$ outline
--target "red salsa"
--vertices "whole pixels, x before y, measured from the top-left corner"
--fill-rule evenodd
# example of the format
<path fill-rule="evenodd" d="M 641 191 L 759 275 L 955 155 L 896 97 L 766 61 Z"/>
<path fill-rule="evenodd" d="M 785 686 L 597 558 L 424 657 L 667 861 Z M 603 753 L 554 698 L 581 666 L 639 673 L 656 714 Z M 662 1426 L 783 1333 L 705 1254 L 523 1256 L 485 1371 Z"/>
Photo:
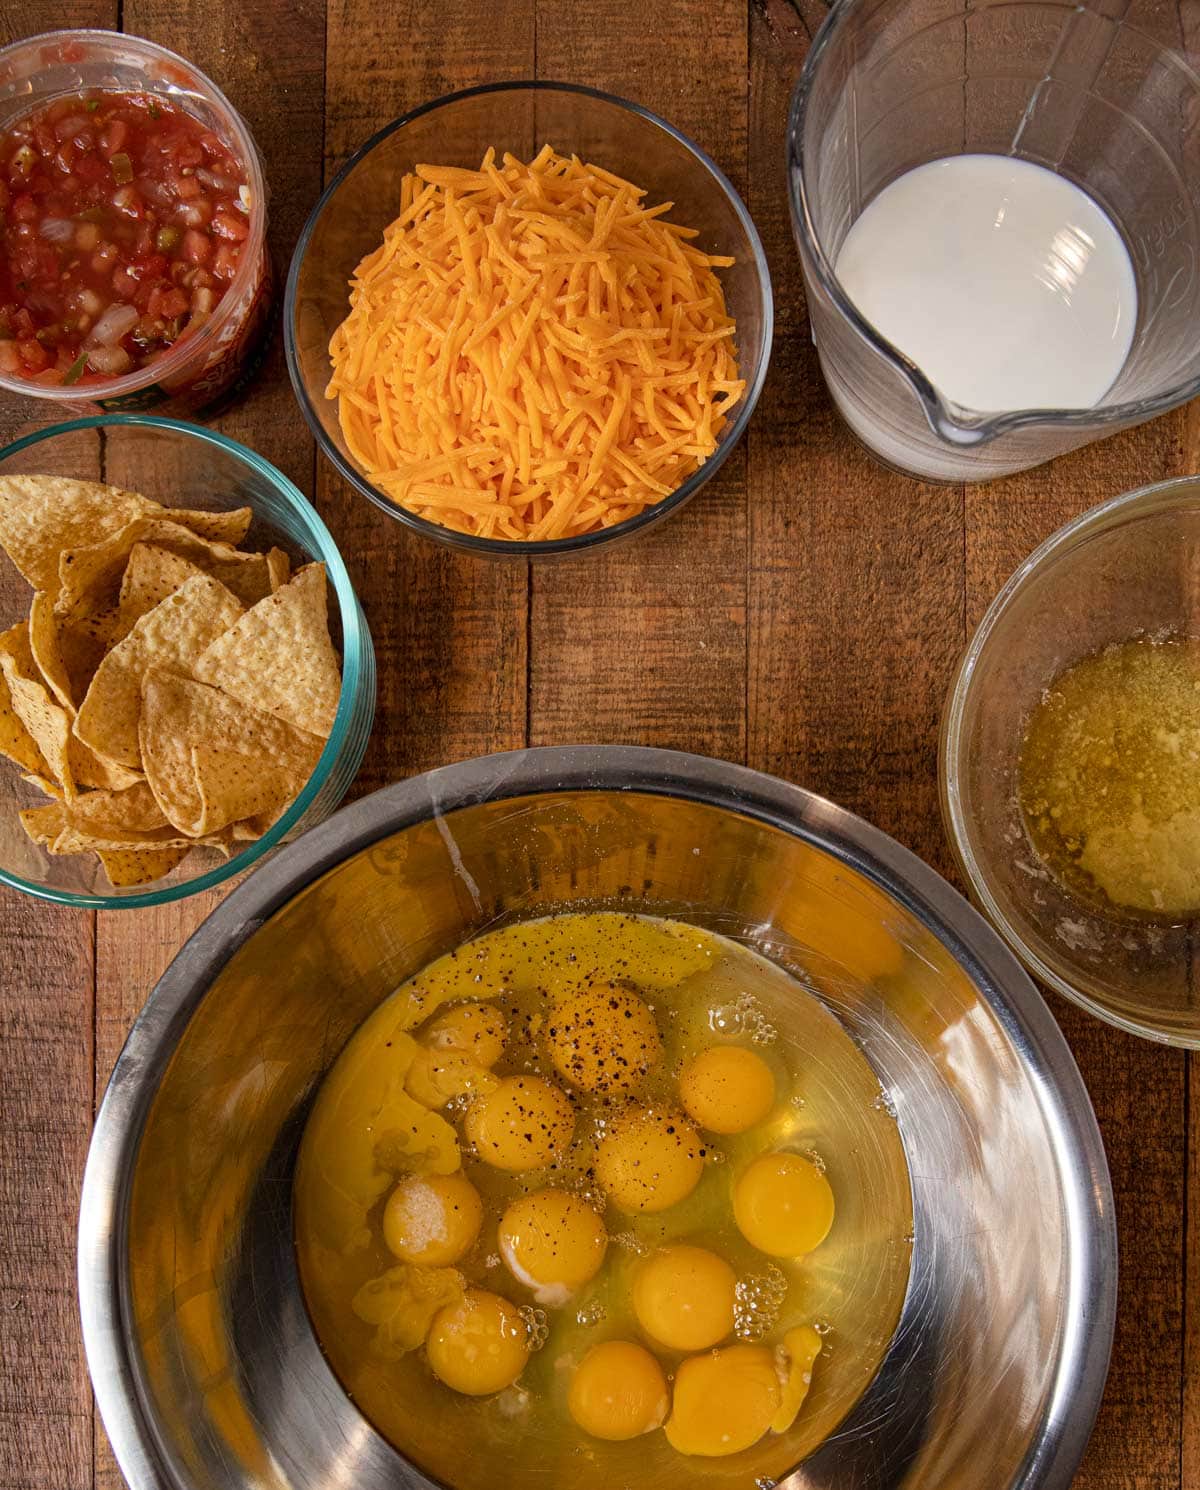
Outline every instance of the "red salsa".
<path fill-rule="evenodd" d="M 56 100 L 0 134 L 0 374 L 52 385 L 92 384 L 132 373 L 197 331 L 209 319 L 232 283 L 249 230 L 250 197 L 246 172 L 219 137 L 193 117 L 157 95 L 93 90 Z"/>

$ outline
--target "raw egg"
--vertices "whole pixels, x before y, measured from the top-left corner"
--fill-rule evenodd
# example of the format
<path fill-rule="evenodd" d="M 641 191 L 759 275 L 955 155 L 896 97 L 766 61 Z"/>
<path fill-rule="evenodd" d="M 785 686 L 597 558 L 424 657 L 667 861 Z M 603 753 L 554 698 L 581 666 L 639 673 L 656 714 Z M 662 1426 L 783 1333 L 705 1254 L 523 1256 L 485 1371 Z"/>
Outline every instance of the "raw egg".
<path fill-rule="evenodd" d="M 745 1239 L 760 1250 L 774 1257 L 796 1257 L 813 1251 L 827 1237 L 834 1219 L 834 1197 L 827 1178 L 813 1163 L 799 1155 L 785 1152 L 765 1154 L 754 1160 L 737 1179 L 733 1192 L 734 1220 Z"/>
<path fill-rule="evenodd" d="M 632 1303 L 640 1326 L 654 1341 L 672 1350 L 697 1351 L 716 1345 L 733 1331 L 737 1278 L 728 1263 L 708 1249 L 687 1245 L 678 1245 L 659 1250 L 639 1264 L 633 1282 Z"/>
<path fill-rule="evenodd" d="M 483 1212 L 482 1202 L 476 1189 L 460 1171 L 449 1175 L 411 1175 L 400 1182 L 388 1197 L 383 1216 L 384 1240 L 390 1251 L 403 1261 L 429 1267 L 441 1267 L 457 1262 L 471 1249 L 479 1233 Z"/>
<path fill-rule="evenodd" d="M 686 1359 L 676 1371 L 671 1414 L 664 1427 L 668 1441 L 680 1453 L 710 1457 L 736 1453 L 752 1446 L 767 1432 L 782 1402 L 782 1388 L 773 1351 L 761 1345 L 739 1344 Z"/>
<path fill-rule="evenodd" d="M 561 1075 L 578 1088 L 591 1093 L 618 1093 L 630 1090 L 640 1083 L 661 1058 L 662 1046 L 652 1011 L 636 993 L 613 984 L 596 984 L 554 1006 L 545 1036 L 552 1061 Z"/>
<path fill-rule="evenodd" d="M 570 1144 L 575 1124 L 574 1108 L 563 1090 L 538 1075 L 501 1078 L 493 1089 L 477 1098 L 466 1111 L 464 1126 L 468 1139 L 475 1145 L 480 1157 L 495 1167 L 507 1171 L 522 1171 L 546 1166 Z"/>
<path fill-rule="evenodd" d="M 507 1208 L 498 1227 L 499 1252 L 514 1278 L 532 1290 L 537 1304 L 561 1308 L 576 1290 L 593 1278 L 603 1263 L 607 1244 L 605 1227 L 594 1209 L 578 1196 L 558 1188 L 544 1188 L 518 1199 Z"/>
<path fill-rule="evenodd" d="M 741 1133 L 761 1122 L 770 1113 L 775 1101 L 775 1079 L 768 1064 L 753 1051 L 734 1045 L 712 1046 L 691 1060 L 683 1070 L 679 1083 L 680 1098 L 686 1112 L 702 1129 L 725 1135 Z"/>
<path fill-rule="evenodd" d="M 470 1396 L 490 1395 L 511 1385 L 523 1371 L 531 1351 L 526 1326 L 515 1306 L 501 1297 L 483 1289 L 469 1288 L 461 1300 L 442 1309 L 433 1320 L 426 1342 L 427 1359 L 435 1376 L 451 1389 Z"/>
<path fill-rule="evenodd" d="M 706 1151 L 692 1123 L 677 1113 L 630 1107 L 612 1120 L 596 1148 L 596 1175 L 613 1204 L 625 1212 L 661 1212 L 687 1197 L 700 1181 Z"/>
<path fill-rule="evenodd" d="M 615 1340 L 596 1345 L 588 1351 L 573 1375 L 568 1394 L 568 1410 L 577 1425 L 595 1438 L 613 1441 L 627 1440 L 654 1430 L 664 1423 L 669 1405 L 668 1387 L 661 1367 L 652 1354 L 635 1342 Z"/>
<path fill-rule="evenodd" d="M 504 1052 L 507 1035 L 505 1018 L 499 1009 L 490 1003 L 468 1002 L 454 1005 L 435 1017 L 428 1025 L 423 1036 L 424 1043 L 434 1050 L 459 1052 L 469 1056 L 476 1065 L 488 1069 L 494 1066 Z"/>

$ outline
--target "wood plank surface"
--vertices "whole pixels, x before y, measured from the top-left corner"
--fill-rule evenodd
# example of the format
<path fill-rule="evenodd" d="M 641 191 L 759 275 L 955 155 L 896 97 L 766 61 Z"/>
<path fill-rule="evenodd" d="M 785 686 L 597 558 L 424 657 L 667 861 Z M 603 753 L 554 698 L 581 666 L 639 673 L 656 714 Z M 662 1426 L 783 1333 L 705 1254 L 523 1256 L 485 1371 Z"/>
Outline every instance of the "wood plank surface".
<path fill-rule="evenodd" d="M 376 726 L 355 794 L 447 761 L 522 745 L 598 740 L 668 745 L 743 761 L 820 791 L 869 818 L 950 873 L 936 800 L 936 727 L 946 687 L 968 633 L 1009 571 L 1058 524 L 1112 493 L 1200 468 L 1200 405 L 1027 473 L 989 486 L 926 486 L 882 472 L 849 438 L 831 406 L 813 353 L 781 168 L 789 92 L 825 5 L 816 0 L 493 0 L 408 0 L 386 7 L 360 0 L 180 0 L 11 0 L 0 12 L 0 41 L 64 25 L 120 26 L 183 52 L 216 79 L 246 117 L 267 162 L 273 247 L 282 278 L 296 237 L 323 184 L 371 133 L 419 103 L 476 83 L 533 76 L 591 84 L 643 102 L 699 141 L 742 190 L 768 250 L 777 321 L 771 372 L 748 438 L 686 511 L 627 547 L 555 566 L 473 560 L 409 534 L 361 498 L 316 453 L 287 381 L 279 336 L 249 397 L 215 423 L 280 465 L 316 502 L 340 544 L 371 625 L 380 676 Z M 150 912 L 69 913 L 0 890 L 0 1353 L 0 1490 L 119 1490 L 121 1481 L 91 1403 L 78 1331 L 74 1279 L 74 1215 L 94 1103 L 144 995 L 219 894 Z M 1075 1490 L 1191 1490 L 1200 1485 L 1200 1061 L 1126 1037 L 1053 1000 L 1095 1101 L 1112 1168 L 1124 1253 L 1117 1343 L 1105 1404 Z M 1200 16 L 1191 0 L 1134 0 L 1138 20 L 1200 47 Z M 3 438 L 31 422 L 28 404 L 0 409 Z M 136 486 L 138 471 L 107 472 Z"/>

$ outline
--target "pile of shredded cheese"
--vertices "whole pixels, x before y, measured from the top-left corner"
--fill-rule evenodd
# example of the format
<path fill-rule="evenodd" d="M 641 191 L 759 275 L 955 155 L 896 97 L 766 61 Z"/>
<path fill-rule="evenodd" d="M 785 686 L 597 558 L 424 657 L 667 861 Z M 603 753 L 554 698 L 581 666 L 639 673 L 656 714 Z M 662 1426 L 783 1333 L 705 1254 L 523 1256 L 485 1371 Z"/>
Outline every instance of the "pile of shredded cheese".
<path fill-rule="evenodd" d="M 478 170 L 421 165 L 403 181 L 400 214 L 355 272 L 348 315 L 330 341 L 333 374 L 326 395 L 337 399 L 340 424 L 349 450 L 367 477 L 395 503 L 438 524 L 483 537 L 541 541 L 592 532 L 622 522 L 675 491 L 715 449 L 729 406 L 742 396 L 730 320 L 715 270 L 734 260 L 702 253 L 689 243 L 696 232 L 663 220 L 673 203 L 643 208 L 644 190 L 598 167 L 559 156 L 547 145 L 529 165 L 489 150 Z"/>

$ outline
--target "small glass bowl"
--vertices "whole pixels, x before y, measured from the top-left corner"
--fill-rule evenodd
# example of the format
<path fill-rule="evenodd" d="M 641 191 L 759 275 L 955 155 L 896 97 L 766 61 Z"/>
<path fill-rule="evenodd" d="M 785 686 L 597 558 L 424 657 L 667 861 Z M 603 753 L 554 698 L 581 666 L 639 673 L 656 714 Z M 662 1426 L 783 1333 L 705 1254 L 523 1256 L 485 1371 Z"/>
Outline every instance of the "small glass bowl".
<path fill-rule="evenodd" d="M 1169 1044 L 1200 1049 L 1200 995 L 1193 966 L 1199 920 L 1153 918 L 1119 910 L 1103 911 L 1069 892 L 1033 852 L 1016 793 L 1019 753 L 1028 717 L 1057 673 L 1103 647 L 1144 635 L 1200 636 L 1200 478 L 1190 477 L 1142 488 L 1096 507 L 1052 534 L 1016 571 L 995 598 L 970 642 L 951 688 L 942 723 L 939 770 L 942 809 L 947 836 L 973 897 L 1035 977 L 1088 1011 L 1130 1032 Z"/>
<path fill-rule="evenodd" d="M 257 372 L 269 327 L 273 292 L 273 270 L 267 239 L 267 185 L 260 155 L 244 120 L 214 82 L 186 59 L 144 38 L 102 30 L 56 31 L 20 40 L 0 51 L 0 128 L 64 95 L 93 88 L 157 94 L 191 115 L 229 144 L 245 169 L 252 202 L 248 234 L 235 275 L 210 320 L 197 333 L 154 358 L 147 366 L 102 382 L 71 387 L 41 384 L 31 379 L 0 376 L 0 387 L 63 413 L 82 414 L 112 410 L 155 410 L 175 414 L 197 413 L 235 394 Z"/>
<path fill-rule="evenodd" d="M 513 82 L 473 88 L 423 105 L 384 128 L 352 157 L 327 188 L 308 219 L 290 265 L 283 316 L 287 363 L 297 398 L 322 449 L 345 479 L 388 515 L 433 540 L 486 556 L 545 557 L 583 553 L 648 530 L 682 507 L 717 472 L 747 426 L 765 380 L 772 340 L 773 304 L 769 270 L 758 232 L 734 187 L 710 157 L 662 118 L 628 101 L 581 86 L 551 82 Z M 328 349 L 331 336 L 348 312 L 349 283 L 360 260 L 382 241 L 383 229 L 397 216 L 401 177 L 422 162 L 476 168 L 490 145 L 528 160 L 547 141 L 561 154 L 575 153 L 646 188 L 649 200 L 674 202 L 672 219 L 700 230 L 697 242 L 706 252 L 734 256 L 736 264 L 719 272 L 730 313 L 736 321 L 735 343 L 746 393 L 734 410 L 713 455 L 675 491 L 626 522 L 582 536 L 538 542 L 482 538 L 446 528 L 400 508 L 362 474 L 343 439 L 335 402 L 324 396 L 332 372 Z"/>
<path fill-rule="evenodd" d="M 330 814 L 343 798 L 361 763 L 374 718 L 375 660 L 369 631 L 338 548 L 313 507 L 281 472 L 250 449 L 209 429 L 153 416 L 105 414 L 43 428 L 0 450 L 0 476 L 31 474 L 89 477 L 100 467 L 109 483 L 130 487 L 167 506 L 222 510 L 249 505 L 254 515 L 242 548 L 265 551 L 275 543 L 287 551 L 294 565 L 314 559 L 325 563 L 329 589 L 331 631 L 342 660 L 342 687 L 332 732 L 304 789 L 268 832 L 225 860 L 213 848 L 195 847 L 168 876 L 140 887 L 111 887 L 96 854 L 54 856 L 25 836 L 17 811 L 44 803 L 44 794 L 24 783 L 18 766 L 0 756 L 0 882 L 40 898 L 74 906 L 111 909 L 163 904 L 220 885 Z M 7 557 L 0 552 L 0 631 L 28 615 L 32 592 Z"/>

